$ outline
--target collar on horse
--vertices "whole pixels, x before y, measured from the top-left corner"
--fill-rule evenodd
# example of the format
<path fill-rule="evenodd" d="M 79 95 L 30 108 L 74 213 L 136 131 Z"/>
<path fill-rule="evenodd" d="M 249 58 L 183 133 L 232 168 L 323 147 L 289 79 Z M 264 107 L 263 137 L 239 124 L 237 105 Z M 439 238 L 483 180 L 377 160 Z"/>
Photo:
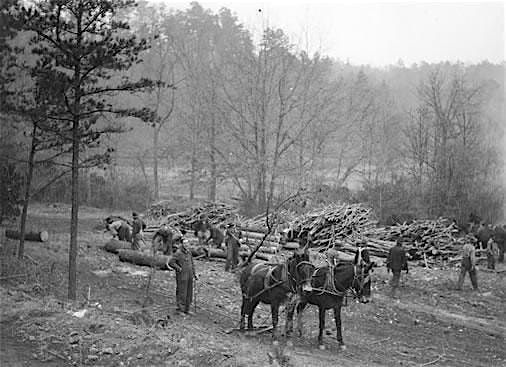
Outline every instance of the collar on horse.
<path fill-rule="evenodd" d="M 287 264 L 279 264 L 272 266 L 266 264 L 260 263 L 255 265 L 254 265 L 251 271 L 251 275 L 253 275 L 257 272 L 263 267 L 268 267 L 267 273 L 264 277 L 264 284 L 263 289 L 258 292 L 255 295 L 247 297 L 251 300 L 255 298 L 268 291 L 288 281 L 288 275 L 293 276 L 288 272 L 288 268 Z M 278 265 L 282 267 L 281 279 L 276 279 L 273 274 L 275 270 Z M 272 280 L 275 283 L 271 283 Z"/>

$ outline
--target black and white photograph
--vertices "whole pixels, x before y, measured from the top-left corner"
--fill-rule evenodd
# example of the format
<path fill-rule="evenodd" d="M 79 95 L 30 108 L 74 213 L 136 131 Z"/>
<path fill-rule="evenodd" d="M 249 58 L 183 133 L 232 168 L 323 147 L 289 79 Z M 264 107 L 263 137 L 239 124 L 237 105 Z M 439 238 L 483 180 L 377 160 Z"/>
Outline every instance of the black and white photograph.
<path fill-rule="evenodd" d="M 506 347 L 506 1 L 295 0 L 0 0 L 0 366 L 4 367 L 202 367 L 506 367 Z"/>

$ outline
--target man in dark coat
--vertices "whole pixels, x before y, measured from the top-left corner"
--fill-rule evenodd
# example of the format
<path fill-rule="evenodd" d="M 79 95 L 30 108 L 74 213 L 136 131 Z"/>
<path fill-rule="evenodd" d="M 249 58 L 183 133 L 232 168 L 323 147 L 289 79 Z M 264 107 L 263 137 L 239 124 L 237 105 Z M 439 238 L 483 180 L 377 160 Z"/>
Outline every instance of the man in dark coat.
<path fill-rule="evenodd" d="M 482 222 L 477 232 L 477 237 L 479 246 L 481 250 L 485 250 L 487 248 L 487 244 L 492 234 L 488 226 L 483 222 Z"/>
<path fill-rule="evenodd" d="M 498 245 L 499 249 L 499 253 L 498 262 L 503 263 L 504 261 L 504 255 L 506 248 L 506 224 L 501 227 L 502 226 L 498 225 L 495 227 L 494 234 L 494 238 Z"/>
<path fill-rule="evenodd" d="M 396 291 L 399 286 L 401 270 L 405 270 L 407 275 L 408 271 L 408 267 L 406 255 L 405 251 L 401 243 L 398 239 L 395 246 L 390 249 L 388 254 L 386 266 L 387 266 L 387 272 L 392 271 L 392 277 L 390 282 L 391 288 L 391 296 L 394 297 Z"/>
<path fill-rule="evenodd" d="M 470 279 L 474 290 L 478 290 L 478 286 L 476 266 L 475 250 L 475 246 L 470 242 L 466 242 L 462 249 L 462 258 L 460 272 L 458 281 L 457 286 L 457 290 L 462 290 L 464 280 L 466 273 L 469 273 Z"/>
<path fill-rule="evenodd" d="M 193 259 L 191 252 L 186 246 L 186 245 L 183 241 L 172 257 L 169 258 L 167 265 L 174 269 L 176 272 L 176 292 L 177 310 L 188 314 L 190 310 L 190 306 L 193 299 L 193 282 L 197 277 L 195 271 Z"/>
<path fill-rule="evenodd" d="M 231 229 L 227 229 L 225 238 L 226 250 L 227 257 L 226 258 L 225 271 L 233 270 L 237 267 L 239 259 L 239 252 L 241 243 L 239 239 L 240 237 L 240 232 L 241 231 L 237 232 L 230 228 Z"/>
<path fill-rule="evenodd" d="M 133 219 L 132 228 L 132 249 L 137 251 L 141 249 L 141 245 L 145 247 L 145 243 L 143 235 L 143 231 L 146 227 L 145 223 L 139 216 L 135 211 L 132 215 Z"/>

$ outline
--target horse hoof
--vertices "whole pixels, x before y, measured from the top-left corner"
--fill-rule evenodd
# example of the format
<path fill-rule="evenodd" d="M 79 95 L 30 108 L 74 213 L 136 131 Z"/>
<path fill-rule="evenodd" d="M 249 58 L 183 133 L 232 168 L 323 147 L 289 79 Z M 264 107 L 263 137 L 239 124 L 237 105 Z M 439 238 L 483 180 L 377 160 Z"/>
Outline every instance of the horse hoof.
<path fill-rule="evenodd" d="M 326 345 L 320 344 L 319 347 L 320 350 L 325 350 L 326 349 L 325 346 Z"/>
<path fill-rule="evenodd" d="M 347 349 L 346 345 L 342 344 L 340 344 L 339 348 L 343 351 Z"/>
<path fill-rule="evenodd" d="M 278 340 L 274 340 L 273 343 L 274 346 L 278 346 L 279 345 L 279 341 Z"/>

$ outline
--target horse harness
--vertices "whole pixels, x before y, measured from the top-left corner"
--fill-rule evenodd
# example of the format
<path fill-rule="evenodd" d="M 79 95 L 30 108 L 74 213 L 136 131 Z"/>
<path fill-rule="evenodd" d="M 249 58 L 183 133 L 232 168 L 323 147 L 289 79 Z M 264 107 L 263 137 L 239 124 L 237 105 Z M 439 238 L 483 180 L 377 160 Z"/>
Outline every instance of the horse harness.
<path fill-rule="evenodd" d="M 342 297 L 347 296 L 349 292 L 355 297 L 357 297 L 357 292 L 354 290 L 353 285 L 355 281 L 359 281 L 359 276 L 357 270 L 358 266 L 360 269 L 360 273 L 363 279 L 360 282 L 360 288 L 362 289 L 364 285 L 368 282 L 370 278 L 369 273 L 364 279 L 363 274 L 363 266 L 359 266 L 355 264 L 353 267 L 354 271 L 354 277 L 350 287 L 349 287 L 343 291 L 341 291 L 336 288 L 335 281 L 334 270 L 336 266 L 330 264 L 327 271 L 325 275 L 325 282 L 323 288 L 312 288 L 312 292 L 320 292 L 316 295 L 321 295 L 325 293 L 333 295 L 338 297 Z M 319 269 L 317 268 L 313 273 L 311 277 L 312 278 L 316 276 Z"/>
<path fill-rule="evenodd" d="M 254 265 L 251 271 L 251 276 L 255 275 L 262 267 L 267 267 L 269 268 L 264 278 L 264 282 L 263 289 L 254 295 L 245 297 L 251 300 L 258 297 L 264 293 L 288 281 L 288 277 L 289 273 L 286 264 L 279 264 L 274 266 L 270 266 L 266 264 L 259 263 L 259 264 Z M 275 278 L 272 274 L 277 266 L 282 266 L 282 275 L 280 280 Z M 269 284 L 272 279 L 274 282 L 273 284 Z"/>

